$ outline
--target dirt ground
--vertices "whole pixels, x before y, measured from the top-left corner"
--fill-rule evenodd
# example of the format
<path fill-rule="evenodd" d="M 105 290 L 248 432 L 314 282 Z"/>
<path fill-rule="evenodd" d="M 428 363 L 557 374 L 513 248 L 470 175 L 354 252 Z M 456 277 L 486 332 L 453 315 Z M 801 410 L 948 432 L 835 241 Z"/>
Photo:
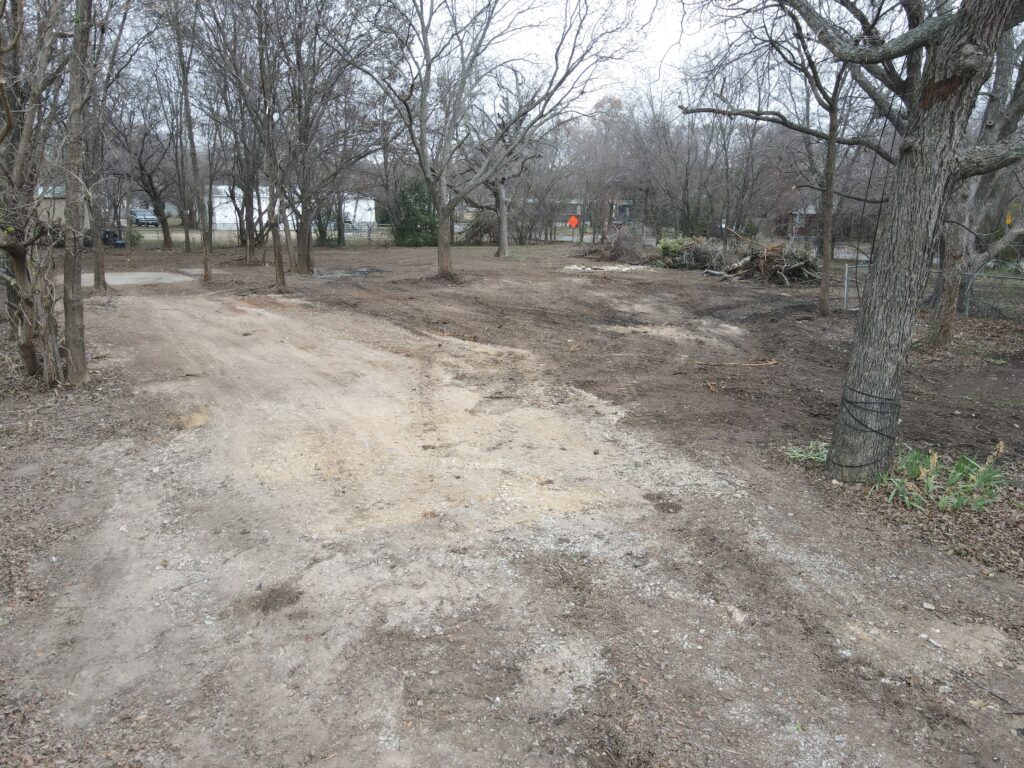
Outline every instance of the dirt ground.
<path fill-rule="evenodd" d="M 1024 582 L 1013 556 L 960 558 L 859 488 L 842 488 L 782 457 L 781 447 L 829 434 L 851 333 L 853 316 L 816 317 L 812 292 L 730 284 L 675 270 L 577 270 L 570 250 L 523 249 L 499 263 L 488 249 L 458 249 L 459 284 L 436 280 L 429 249 L 319 251 L 319 278 L 292 276 L 290 295 L 270 295 L 271 270 L 223 260 L 211 285 L 124 286 L 87 300 L 93 382 L 79 390 L 55 393 L 28 388 L 11 370 L 0 374 L 0 765 L 440 766 L 983 766 L 1024 764 Z M 949 452 L 987 453 L 1003 439 L 1012 463 L 1024 455 L 1024 339 L 1018 327 L 973 320 L 946 354 L 915 352 L 903 415 L 903 439 Z M 156 270 L 195 265 L 195 256 L 138 252 L 128 266 L 114 253 L 110 269 Z M 771 358 L 778 365 L 722 366 Z"/>

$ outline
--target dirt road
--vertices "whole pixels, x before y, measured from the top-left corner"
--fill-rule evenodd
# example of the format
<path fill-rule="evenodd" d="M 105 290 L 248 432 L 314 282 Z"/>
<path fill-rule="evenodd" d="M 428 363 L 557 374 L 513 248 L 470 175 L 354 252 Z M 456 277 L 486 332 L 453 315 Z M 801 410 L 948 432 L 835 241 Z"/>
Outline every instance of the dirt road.
<path fill-rule="evenodd" d="M 61 516 L 87 521 L 29 566 L 43 594 L 14 593 L 0 627 L 0 668 L 6 736 L 0 737 L 0 759 L 11 765 L 354 766 L 1010 766 L 1024 762 L 1024 689 L 1020 640 L 1000 620 L 1020 607 L 1019 584 L 946 555 L 901 554 L 844 527 L 805 488 L 762 488 L 741 470 L 683 455 L 623 420 L 624 408 L 559 382 L 533 349 L 474 342 L 295 297 L 242 296 L 185 290 L 159 293 L 136 289 L 90 305 L 99 380 L 130 371 L 125 413 L 148 408 L 149 425 L 81 439 L 71 490 L 55 487 L 52 461 L 4 455 L 0 467 L 9 493 L 44 488 Z M 736 331 L 705 326 L 701 338 Z"/>

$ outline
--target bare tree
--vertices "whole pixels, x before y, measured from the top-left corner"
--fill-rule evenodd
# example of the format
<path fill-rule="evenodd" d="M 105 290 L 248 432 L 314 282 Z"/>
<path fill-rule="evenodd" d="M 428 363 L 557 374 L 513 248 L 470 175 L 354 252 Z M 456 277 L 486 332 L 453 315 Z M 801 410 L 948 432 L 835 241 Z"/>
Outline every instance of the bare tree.
<path fill-rule="evenodd" d="M 731 104 L 720 89 L 712 87 L 710 91 L 722 104 L 681 107 L 685 114 L 711 114 L 748 119 L 777 125 L 824 146 L 823 158 L 817 159 L 811 145 L 806 148 L 819 193 L 818 218 L 820 227 L 821 281 L 818 303 L 819 314 L 828 316 L 838 156 L 839 146 L 866 146 L 890 160 L 883 145 L 870 133 L 848 132 L 850 111 L 855 108 L 850 91 L 851 65 L 842 61 L 833 61 L 829 51 L 816 41 L 816 36 L 798 14 L 781 4 L 772 9 L 769 5 L 760 13 L 739 15 L 742 33 L 703 66 L 703 83 L 713 86 L 718 74 L 734 63 L 741 63 L 752 71 L 754 78 L 772 85 L 767 90 L 773 93 L 772 103 L 756 107 Z"/>
<path fill-rule="evenodd" d="M 267 184 L 266 226 L 273 244 L 275 275 L 274 289 L 281 292 L 287 289 L 285 272 L 283 244 L 281 239 L 279 202 L 282 194 L 283 172 L 280 153 L 279 124 L 281 119 L 280 86 L 282 75 L 282 61 L 276 30 L 293 22 L 290 18 L 275 13 L 276 7 L 268 0 L 239 0 L 234 4 L 207 3 L 202 6 L 199 18 L 203 28 L 208 49 L 206 59 L 209 72 L 231 84 L 231 97 L 249 121 L 259 145 L 261 157 L 260 169 Z"/>
<path fill-rule="evenodd" d="M 1 248 L 10 266 L 0 272 L 7 286 L 5 306 L 15 331 L 15 340 L 24 369 L 29 376 L 40 376 L 51 385 L 66 383 L 68 376 L 56 317 L 53 310 L 55 295 L 47 276 L 46 261 L 39 253 L 40 246 L 50 231 L 40 217 L 37 192 L 46 164 L 46 148 L 55 137 L 60 118 L 58 99 L 67 62 L 62 24 L 65 7 L 63 0 L 43 0 L 26 9 L 21 0 L 0 3 L 0 62 L 3 68 L 0 100 L 5 114 L 0 145 L 2 175 L 0 179 L 0 210 L 4 223 Z"/>
<path fill-rule="evenodd" d="M 84 383 L 88 377 L 85 344 L 84 309 L 82 297 L 82 265 L 84 244 L 86 203 L 84 147 L 86 110 L 90 92 L 89 51 L 94 17 L 92 0 L 75 0 L 71 53 L 68 70 L 69 84 L 68 92 L 69 110 L 66 134 L 66 204 L 65 208 L 63 305 L 65 322 L 65 338 L 67 382 L 72 385 Z"/>
<path fill-rule="evenodd" d="M 951 340 L 958 307 L 973 283 L 965 278 L 965 272 L 977 270 L 1024 235 L 1024 222 L 1007 223 L 1003 229 L 1005 212 L 1016 185 L 1009 170 L 1001 170 L 990 174 L 970 178 L 957 189 L 948 201 L 943 228 L 938 240 L 942 267 L 938 303 L 933 319 L 929 340 L 932 346 L 943 346 Z M 1018 130 L 1024 111 L 1024 53 L 1013 30 L 1007 30 L 997 49 L 992 79 L 987 90 L 985 104 L 964 142 L 980 148 L 1005 140 Z M 986 237 L 978 234 L 987 230 L 994 233 Z"/>
<path fill-rule="evenodd" d="M 371 100 L 363 92 L 362 78 L 347 57 L 339 55 L 339 46 L 354 51 L 359 43 L 343 40 L 354 33 L 351 20 L 337 12 L 332 0 L 276 0 L 284 5 L 289 23 L 278 28 L 278 48 L 285 65 L 282 79 L 283 105 L 280 129 L 287 169 L 285 192 L 296 215 L 296 270 L 301 273 L 313 272 L 313 223 L 322 209 L 339 203 L 345 192 L 343 181 L 352 168 L 376 150 L 376 134 L 370 123 Z M 336 217 L 339 239 L 344 237 L 343 201 Z"/>
<path fill-rule="evenodd" d="M 94 22 L 89 66 L 92 94 L 86 109 L 84 178 L 87 191 L 87 203 L 94 254 L 93 282 L 96 289 L 107 290 L 103 230 L 114 214 L 123 181 L 123 173 L 113 169 L 107 161 L 114 145 L 105 134 L 110 121 L 111 99 L 117 82 L 149 37 L 145 34 L 136 34 L 128 25 L 134 5 L 133 0 L 113 0 L 105 3 L 94 1 Z"/>
<path fill-rule="evenodd" d="M 207 207 L 204 203 L 199 166 L 192 93 L 192 82 L 195 76 L 196 37 L 197 31 L 195 5 L 188 7 L 177 1 L 170 5 L 168 21 L 180 95 L 181 118 L 184 124 L 184 137 L 187 142 L 188 161 L 184 169 L 182 191 L 182 223 L 186 223 L 185 215 L 187 210 L 195 210 L 201 234 L 201 245 L 203 260 L 203 283 L 211 280 L 210 263 L 210 251 L 212 247 L 212 230 L 207 219 Z M 186 246 L 189 237 L 186 233 Z"/>
<path fill-rule="evenodd" d="M 996 50 L 1006 31 L 1024 22 L 1024 3 L 1017 0 L 967 0 L 957 5 L 926 6 L 920 3 L 892 2 L 883 28 L 872 21 L 875 2 L 850 0 L 829 5 L 811 0 L 776 0 L 751 6 L 758 13 L 779 5 L 797 15 L 833 57 L 858 70 L 858 84 L 881 111 L 894 102 L 900 105 L 901 140 L 886 205 L 882 211 L 873 265 L 864 298 L 828 459 L 834 477 L 844 481 L 866 481 L 889 466 L 893 456 L 903 380 L 918 306 L 924 290 L 931 252 L 949 195 L 967 179 L 1004 168 L 1024 157 L 1024 132 L 1018 130 L 1003 140 L 980 146 L 964 146 L 963 140 L 983 86 L 989 79 Z"/>
<path fill-rule="evenodd" d="M 346 55 L 382 89 L 394 107 L 438 215 L 438 273 L 452 278 L 451 235 L 456 207 L 488 181 L 496 178 L 515 152 L 550 117 L 571 107 L 587 92 L 598 69 L 623 51 L 623 34 L 634 26 L 634 8 L 631 2 L 597 4 L 587 0 L 563 0 L 554 13 L 550 3 L 503 0 L 379 0 L 379 11 L 366 26 L 366 35 L 378 38 L 383 55 L 368 62 L 346 50 Z M 544 63 L 519 55 L 501 56 L 523 33 L 550 28 L 556 24 L 551 54 Z M 471 130 L 489 100 L 500 93 L 514 95 L 515 107 L 505 118 L 494 120 L 495 130 L 483 140 Z"/>

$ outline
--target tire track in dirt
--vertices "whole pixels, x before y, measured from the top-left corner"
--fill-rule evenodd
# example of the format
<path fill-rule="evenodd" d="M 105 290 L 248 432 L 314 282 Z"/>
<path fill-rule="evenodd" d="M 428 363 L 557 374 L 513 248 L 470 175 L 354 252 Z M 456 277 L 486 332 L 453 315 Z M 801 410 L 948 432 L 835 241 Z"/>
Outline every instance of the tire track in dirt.
<path fill-rule="evenodd" d="M 737 470 L 697 466 L 620 423 L 624 410 L 569 386 L 553 385 L 531 351 L 403 330 L 383 320 L 286 298 L 126 295 L 102 332 L 121 335 L 125 365 L 177 416 L 177 427 L 128 455 L 102 526 L 68 552 L 66 591 L 17 629 L 20 646 L 64 643 L 61 655 L 18 659 L 18 686 L 34 686 L 49 708 L 42 721 L 97 763 L 146 759 L 168 765 L 494 766 L 735 765 L 958 765 L 961 746 L 976 758 L 1011 755 L 1017 737 L 995 731 L 995 714 L 934 692 L 891 695 L 879 676 L 918 668 L 922 687 L 957 666 L 982 676 L 1020 650 L 985 626 L 966 629 L 930 616 L 920 619 L 966 646 L 988 643 L 975 659 L 911 645 L 920 629 L 895 590 L 863 599 L 873 582 L 855 562 L 815 560 L 820 540 L 794 540 L 743 524 L 762 504 Z M 871 620 L 887 634 L 849 638 Z M 858 643 L 848 662 L 834 639 Z M 852 666 L 861 660 L 871 674 L 862 680 Z"/>

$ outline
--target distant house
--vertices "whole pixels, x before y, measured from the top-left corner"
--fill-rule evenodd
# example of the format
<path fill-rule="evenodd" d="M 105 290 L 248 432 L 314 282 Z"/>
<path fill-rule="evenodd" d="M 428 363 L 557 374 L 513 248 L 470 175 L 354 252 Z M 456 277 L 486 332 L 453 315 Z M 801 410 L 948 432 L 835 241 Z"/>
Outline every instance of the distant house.
<path fill-rule="evenodd" d="M 788 212 L 785 230 L 788 237 L 798 237 L 813 236 L 819 233 L 819 218 L 816 206 L 808 205 Z"/>
<path fill-rule="evenodd" d="M 631 200 L 616 200 L 612 202 L 612 215 L 613 223 L 619 223 L 626 224 L 635 222 L 634 209 L 634 202 Z"/>
<path fill-rule="evenodd" d="M 236 230 L 240 224 L 235 205 L 241 206 L 243 197 L 242 191 L 229 185 L 214 185 L 213 190 L 213 228 L 223 230 Z M 350 196 L 346 196 L 343 205 L 346 224 L 363 225 L 375 223 L 375 202 L 371 199 Z M 265 219 L 265 208 L 269 193 L 268 187 L 259 187 L 258 192 L 259 201 L 264 207 L 263 215 L 258 217 L 261 222 Z M 294 212 L 290 212 L 288 224 L 294 229 L 296 223 Z"/>
<path fill-rule="evenodd" d="M 38 215 L 42 223 L 51 227 L 61 227 L 65 222 L 66 190 L 64 185 L 50 185 L 37 187 Z M 86 206 L 84 223 L 87 230 L 91 225 L 88 206 Z"/>

